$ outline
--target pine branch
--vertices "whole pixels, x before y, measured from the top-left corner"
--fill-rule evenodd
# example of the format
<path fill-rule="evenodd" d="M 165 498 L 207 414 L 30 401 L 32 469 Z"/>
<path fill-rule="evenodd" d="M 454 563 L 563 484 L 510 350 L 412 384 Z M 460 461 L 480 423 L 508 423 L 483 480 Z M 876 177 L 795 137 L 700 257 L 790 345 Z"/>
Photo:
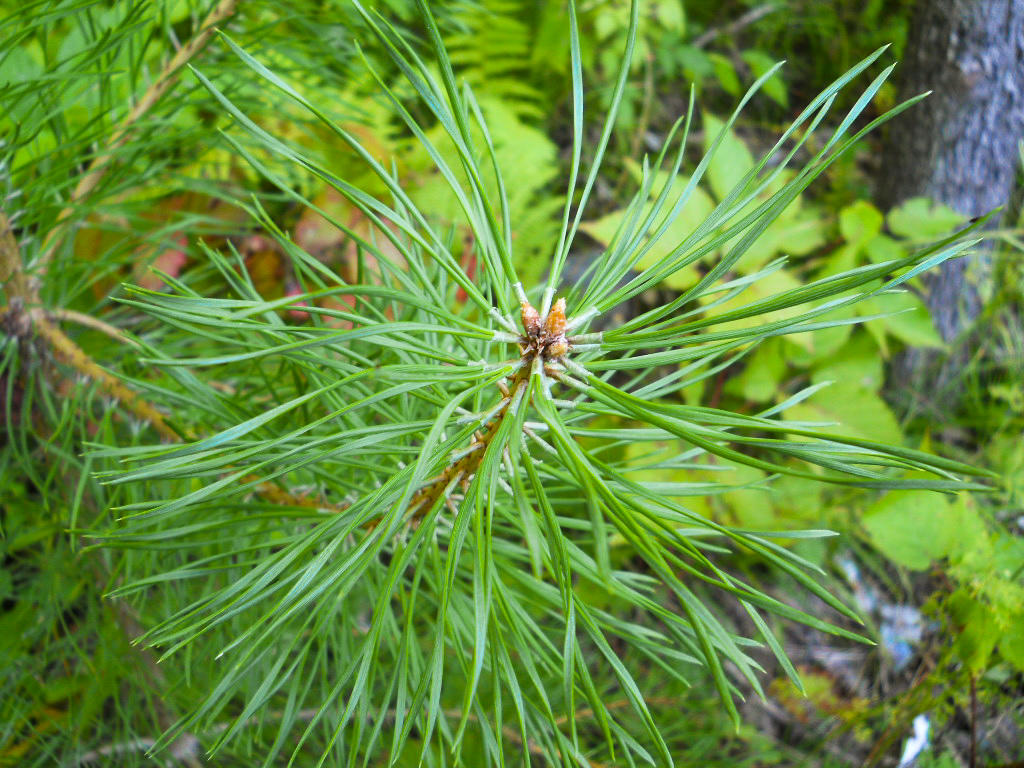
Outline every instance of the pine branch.
<path fill-rule="evenodd" d="M 45 275 L 58 249 L 67 237 L 68 232 L 67 223 L 79 204 L 95 190 L 108 170 L 117 150 L 127 142 L 135 126 L 177 81 L 181 69 L 205 47 L 220 24 L 233 15 L 238 0 L 221 0 L 201 23 L 198 31 L 169 61 L 132 110 L 109 136 L 105 150 L 97 154 L 74 189 L 67 204 L 59 213 L 53 226 L 44 239 L 37 267 L 36 284 Z"/>
<path fill-rule="evenodd" d="M 182 435 L 168 423 L 165 416 L 155 407 L 126 386 L 116 377 L 100 366 L 72 340 L 67 336 L 40 311 L 36 310 L 31 312 L 32 324 L 39 336 L 47 341 L 55 357 L 98 384 L 102 391 L 119 402 L 136 417 L 150 424 L 163 439 L 174 441 L 181 439 Z"/>
<path fill-rule="evenodd" d="M 490 150 L 492 141 L 468 94 L 464 99 L 425 1 L 421 6 L 438 59 L 440 80 L 379 17 L 363 14 L 450 138 L 467 185 L 438 152 L 432 154 L 472 228 L 479 272 L 471 279 L 396 174 L 305 97 L 239 48 L 248 66 L 305 107 L 361 155 L 392 194 L 391 206 L 342 181 L 349 169 L 329 168 L 268 133 L 206 79 L 202 82 L 264 147 L 316 173 L 377 224 L 401 259 L 361 243 L 396 279 L 333 315 L 349 324 L 341 331 L 316 322 L 300 327 L 276 321 L 285 303 L 263 301 L 226 260 L 210 256 L 243 298 L 150 295 L 148 307 L 173 322 L 161 360 L 172 366 L 222 366 L 238 384 L 230 412 L 214 397 L 196 407 L 198 433 L 209 430 L 203 408 L 230 423 L 217 434 L 176 452 L 107 451 L 152 464 L 122 474 L 117 482 L 166 481 L 179 498 L 138 501 L 111 545 L 159 541 L 181 551 L 186 566 L 156 584 L 148 573 L 125 590 L 179 588 L 188 601 L 144 638 L 172 654 L 204 635 L 235 658 L 217 668 L 215 690 L 181 726 L 213 722 L 225 706 L 246 702 L 213 749 L 236 734 L 259 708 L 287 699 L 292 712 L 312 699 L 318 708 L 299 744 L 326 724 L 350 742 L 352 759 L 375 760 L 381 726 L 395 713 L 391 761 L 407 748 L 414 727 L 426 752 L 440 739 L 458 764 L 466 727 L 490 690 L 517 692 L 494 702 L 493 723 L 478 719 L 498 763 L 506 743 L 532 753 L 534 737 L 550 759 L 584 762 L 575 714 L 590 711 L 609 746 L 633 761 L 640 732 L 666 764 L 671 752 L 632 671 L 647 658 L 680 682 L 679 661 L 705 665 L 728 713 L 737 719 L 734 678 L 758 688 L 758 666 L 740 639 L 692 589 L 691 577 L 741 601 L 757 622 L 760 609 L 845 637 L 859 636 L 777 601 L 722 570 L 701 536 L 719 537 L 779 568 L 844 615 L 854 615 L 817 581 L 806 562 L 766 537 L 708 520 L 678 502 L 673 486 L 701 494 L 699 484 L 635 480 L 643 463 L 620 455 L 623 446 L 669 438 L 684 456 L 707 452 L 763 471 L 819 479 L 797 461 L 825 468 L 830 481 L 879 487 L 906 487 L 899 473 L 922 467 L 944 479 L 912 482 L 939 489 L 967 487 L 948 475 L 959 468 L 905 449 L 814 432 L 774 418 L 788 406 L 754 417 L 684 403 L 658 372 L 677 363 L 713 373 L 721 355 L 741 352 L 772 336 L 830 327 L 826 313 L 880 275 L 860 269 L 724 310 L 714 292 L 743 292 L 728 276 L 759 234 L 860 135 L 844 138 L 855 113 L 803 170 L 786 179 L 779 175 L 824 116 L 837 90 L 875 60 L 868 58 L 808 106 L 760 163 L 744 174 L 699 227 L 663 254 L 637 266 L 679 212 L 723 140 L 717 140 L 680 198 L 653 191 L 646 180 L 616 240 L 569 295 L 586 313 L 566 323 L 564 299 L 551 305 L 583 209 L 593 189 L 628 80 L 630 46 L 581 197 L 575 191 L 585 132 L 578 123 L 561 241 L 537 312 L 517 283 L 502 183 L 495 203 L 473 139 L 473 115 Z M 243 473 L 250 489 L 264 477 L 316 482 L 352 501 L 352 513 L 278 528 L 275 512 L 262 518 L 238 499 L 234 479 Z M 608 312 L 711 252 L 722 254 L 680 298 L 597 334 L 566 335 L 600 312 Z M 541 416 L 549 456 L 501 465 L 509 436 L 531 407 Z M 609 550 L 618 539 L 643 560 L 650 578 L 642 582 L 615 568 Z M 360 535 L 363 521 L 380 514 L 417 524 L 409 536 Z M 902 265 L 901 280 L 958 252 L 949 242 Z M 458 730 L 436 727 L 453 686 L 465 686 Z M 607 610 L 576 587 L 583 580 L 599 585 L 632 610 Z M 457 418 L 459 406 L 489 400 L 500 375 L 501 398 L 487 411 Z M 605 692 L 616 684 L 635 717 L 619 722 Z M 574 106 L 582 113 L 582 71 L 573 23 Z M 577 392 L 569 408 L 549 395 L 556 376 Z M 495 369 L 494 353 L 517 342 L 520 359 Z M 447 302 L 458 286 L 473 306 L 460 318 Z M 397 98 L 394 106 L 420 141 L 428 135 Z M 408 491 L 407 483 L 428 465 L 442 474 Z M 644 174 L 648 180 L 665 171 L 667 148 Z M 516 290 L 520 301 L 521 329 L 507 319 Z M 426 518 L 442 502 L 454 510 L 450 521 Z M 858 103 L 867 104 L 885 79 L 880 75 Z M 369 617 L 357 627 L 338 626 L 345 616 Z M 633 3 L 629 40 L 635 41 L 639 7 Z M 308 274 L 311 260 L 295 257 L 295 273 Z M 767 161 L 784 147 L 788 153 L 778 168 Z M 242 468 L 210 484 L 225 465 Z M 378 719 L 373 729 L 362 728 L 368 710 Z M 451 489 L 465 483 L 464 505 Z"/>
<path fill-rule="evenodd" d="M 5 319 L 5 325 L 23 328 L 25 333 L 34 330 L 48 345 L 54 357 L 97 384 L 108 395 L 117 400 L 135 417 L 152 425 L 161 438 L 173 442 L 181 441 L 185 437 L 167 422 L 166 417 L 157 407 L 123 384 L 120 380 L 97 363 L 77 344 L 65 334 L 49 318 L 47 314 L 96 329 L 120 341 L 135 345 L 133 341 L 113 326 L 90 316 L 69 310 L 59 309 L 46 314 L 37 306 L 38 298 L 35 288 L 25 277 L 21 264 L 20 251 L 7 216 L 0 210 L 0 285 L 5 285 L 9 306 L 0 316 Z M 287 493 L 271 483 L 260 483 L 256 490 L 260 496 L 277 505 L 324 509 L 336 513 L 344 511 L 348 505 L 335 505 Z M 255 478 L 249 477 L 242 482 L 250 482 Z"/>
<path fill-rule="evenodd" d="M 150 736 L 127 741 L 104 745 L 81 755 L 67 766 L 79 766 L 98 762 L 102 758 L 150 750 L 158 741 Z M 180 737 L 168 750 L 173 759 L 195 764 L 199 755 L 199 741 L 189 733 L 189 739 Z M 504 737 L 517 747 L 525 747 L 532 754 L 545 758 L 548 753 L 534 742 L 528 742 L 524 745 L 521 735 L 514 729 L 503 725 L 502 732 Z M 319 708 L 305 708 L 293 714 L 292 719 L 296 722 L 311 722 L 322 712 Z M 263 723 L 267 718 L 279 720 L 284 718 L 284 712 L 276 711 L 264 715 L 251 717 L 244 724 L 245 728 Z M 221 721 L 201 731 L 204 736 L 211 736 L 228 730 L 233 724 Z M 573 716 L 574 721 L 595 718 L 595 712 L 589 708 L 578 710 Z M 621 699 L 607 704 L 609 710 L 623 709 L 631 705 L 627 699 Z M 465 715 L 461 710 L 449 708 L 443 711 L 444 716 L 451 719 L 460 719 Z M 649 702 L 670 706 L 678 703 L 675 698 L 653 699 Z M 603 764 L 589 759 L 589 768 L 603 768 Z M 467 713 L 466 717 L 472 721 L 479 721 L 476 713 Z M 565 724 L 569 718 L 564 716 L 559 719 L 560 724 Z M 393 710 L 389 715 L 394 718 Z"/>
<path fill-rule="evenodd" d="M 476 473 L 487 450 L 513 405 L 525 401 L 524 405 L 529 405 L 528 385 L 536 364 L 559 360 L 569 351 L 570 346 L 565 334 L 567 323 L 565 315 L 565 299 L 559 299 L 544 319 L 528 301 L 523 300 L 521 306 L 521 320 L 523 333 L 518 340 L 521 356 L 519 366 L 510 384 L 501 386 L 503 396 L 494 415 L 490 419 L 482 433 L 477 433 L 468 453 L 448 466 L 439 477 L 430 481 L 413 496 L 408 506 L 414 521 L 418 521 L 433 506 L 448 487 L 457 482 L 467 485 Z"/>
<path fill-rule="evenodd" d="M 4 315 L 13 315 L 17 324 L 27 325 L 46 341 L 55 357 L 99 385 L 103 391 L 120 402 L 136 417 L 151 424 L 164 439 L 177 440 L 182 436 L 167 423 L 165 416 L 154 406 L 147 402 L 93 360 L 52 322 L 38 305 L 39 299 L 37 287 L 26 280 L 21 265 L 20 251 L 6 215 L 0 210 L 0 280 L 5 284 L 8 298 L 8 308 Z M 104 323 L 105 328 L 117 331 Z M 75 312 L 76 319 L 82 317 Z"/>

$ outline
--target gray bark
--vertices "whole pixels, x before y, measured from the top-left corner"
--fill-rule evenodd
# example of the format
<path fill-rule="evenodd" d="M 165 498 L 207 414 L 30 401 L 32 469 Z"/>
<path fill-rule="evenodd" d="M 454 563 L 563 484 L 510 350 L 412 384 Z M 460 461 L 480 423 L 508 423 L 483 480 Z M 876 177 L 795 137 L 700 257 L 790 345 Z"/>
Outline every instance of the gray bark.
<path fill-rule="evenodd" d="M 876 188 L 876 200 L 885 209 L 912 197 L 925 196 L 942 202 L 969 217 L 982 215 L 1007 203 L 1013 190 L 1018 162 L 1018 143 L 1024 135 L 1024 0 L 919 0 L 910 32 L 902 70 L 901 95 L 906 98 L 931 89 L 932 95 L 895 119 L 891 125 Z M 980 312 L 988 259 L 984 248 L 973 256 L 949 262 L 937 273 L 926 278 L 926 300 L 940 334 L 948 343 L 962 334 Z M 903 377 L 930 395 L 950 380 L 949 362 L 936 368 L 934 358 L 914 353 L 901 365 Z M 922 368 L 931 369 L 922 381 Z"/>

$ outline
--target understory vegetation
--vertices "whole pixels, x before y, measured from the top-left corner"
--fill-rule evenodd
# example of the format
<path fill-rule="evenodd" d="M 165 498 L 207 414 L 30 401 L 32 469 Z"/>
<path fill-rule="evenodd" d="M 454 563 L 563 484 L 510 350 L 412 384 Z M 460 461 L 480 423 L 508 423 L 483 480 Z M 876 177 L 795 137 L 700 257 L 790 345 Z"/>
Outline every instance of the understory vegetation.
<path fill-rule="evenodd" d="M 297 2 L 50 0 L 0 4 L 0 409 L 0 765 L 757 765 L 901 765 L 916 731 L 929 733 L 914 766 L 1015 766 L 1024 758 L 1024 345 L 1021 211 L 1009 210 L 995 229 L 922 197 L 883 211 L 869 197 L 883 124 L 919 101 L 897 102 L 892 76 L 910 18 L 909 2 L 601 2 L 301 0 Z M 995 271 L 981 318 L 951 345 L 937 335 L 921 297 L 925 273 L 990 241 Z M 954 408 L 901 389 L 890 363 L 907 348 L 963 358 Z"/>

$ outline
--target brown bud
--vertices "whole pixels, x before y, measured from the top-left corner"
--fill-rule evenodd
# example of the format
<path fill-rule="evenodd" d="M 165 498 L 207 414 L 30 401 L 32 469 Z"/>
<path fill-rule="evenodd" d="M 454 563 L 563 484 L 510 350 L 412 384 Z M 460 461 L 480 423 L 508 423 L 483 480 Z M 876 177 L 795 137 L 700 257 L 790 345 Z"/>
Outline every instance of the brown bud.
<path fill-rule="evenodd" d="M 563 335 L 567 324 L 565 313 L 565 309 L 566 303 L 564 298 L 560 298 L 555 303 L 548 314 L 546 322 L 546 335 L 550 337 L 557 337 Z"/>
<path fill-rule="evenodd" d="M 541 323 L 539 314 L 535 308 L 528 302 L 525 301 L 521 303 L 521 318 L 523 327 L 527 335 L 534 337 L 539 336 L 541 329 Z"/>
<path fill-rule="evenodd" d="M 563 335 L 555 339 L 552 343 L 548 345 L 544 351 L 545 358 L 550 359 L 557 359 L 565 356 L 569 350 L 569 346 L 567 341 Z"/>

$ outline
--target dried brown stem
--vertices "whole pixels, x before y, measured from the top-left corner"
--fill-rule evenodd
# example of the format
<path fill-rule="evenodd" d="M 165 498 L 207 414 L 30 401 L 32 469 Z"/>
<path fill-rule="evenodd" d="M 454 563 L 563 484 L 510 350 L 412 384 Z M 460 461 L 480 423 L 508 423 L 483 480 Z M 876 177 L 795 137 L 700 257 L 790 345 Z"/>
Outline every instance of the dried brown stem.
<path fill-rule="evenodd" d="M 161 412 L 90 358 L 76 343 L 62 332 L 38 307 L 28 310 L 24 305 L 39 302 L 21 268 L 20 251 L 6 215 L 0 210 L 0 283 L 6 287 L 8 307 L 4 315 L 13 316 L 19 326 L 23 325 L 27 333 L 31 328 L 48 344 L 55 358 L 69 366 L 85 377 L 97 383 L 104 392 L 118 401 L 137 418 L 150 423 L 163 439 L 175 442 L 184 439 L 181 434 L 170 426 Z M 281 506 L 315 507 L 341 513 L 346 507 L 327 505 L 315 500 L 290 494 L 269 483 L 260 483 L 256 489 L 258 495 Z M 66 310 L 57 310 L 51 314 L 60 319 L 71 320 L 98 329 L 128 343 L 135 344 L 114 327 L 88 316 Z M 243 481 L 250 482 L 256 478 L 248 477 Z"/>
<path fill-rule="evenodd" d="M 468 483 L 476 473 L 488 447 L 501 425 L 520 389 L 528 384 L 534 354 L 532 352 L 523 356 L 523 363 L 510 385 L 506 385 L 504 400 L 503 404 L 490 420 L 483 432 L 475 436 L 474 446 L 480 446 L 446 467 L 442 474 L 425 485 L 411 498 L 408 509 L 412 511 L 412 520 L 417 523 L 435 504 L 440 496 L 449 485 L 461 478 L 463 483 Z"/>
<path fill-rule="evenodd" d="M 129 411 L 139 419 L 149 422 L 162 438 L 174 441 L 181 439 L 181 435 L 168 424 L 163 414 L 152 405 L 126 386 L 116 377 L 105 370 L 94 361 L 55 325 L 39 312 L 33 314 L 33 326 L 40 337 L 47 341 L 54 354 L 57 358 L 83 375 L 96 382 L 105 393 L 119 401 Z"/>
<path fill-rule="evenodd" d="M 180 438 L 179 434 L 168 425 L 163 415 L 153 406 L 144 400 L 96 363 L 37 308 L 26 309 L 25 305 L 38 304 L 38 296 L 28 283 L 22 270 L 20 252 L 6 215 L 0 212 L 0 280 L 5 284 L 8 300 L 8 313 L 27 313 L 27 318 L 39 336 L 47 342 L 57 358 L 95 382 L 109 395 L 120 401 L 127 409 L 140 419 L 150 422 L 159 434 L 166 439 L 176 440 Z"/>
<path fill-rule="evenodd" d="M 31 307 L 26 316 L 41 338 L 48 342 L 55 357 L 98 384 L 104 392 L 116 399 L 136 417 L 150 423 L 162 438 L 176 442 L 183 437 L 167 423 L 165 416 L 155 407 L 123 384 L 94 361 L 39 310 L 38 285 L 27 280 L 23 270 L 20 250 L 7 216 L 0 210 L 0 284 L 5 287 L 10 312 L 23 312 L 23 306 Z M 112 133 L 105 153 L 96 157 L 73 191 L 68 204 L 58 215 L 56 223 L 44 241 L 39 273 L 44 273 L 66 234 L 64 225 L 80 202 L 96 188 L 106 171 L 115 150 L 126 142 L 133 127 L 174 83 L 181 68 L 207 44 L 217 25 L 233 14 L 238 0 L 221 0 L 201 24 L 199 32 L 177 52 L 129 114 Z M 127 343 L 135 344 L 113 326 L 77 312 L 60 309 L 51 313 L 56 317 L 89 326 Z M 291 495 L 271 484 L 261 484 L 256 491 L 274 503 L 293 506 L 322 507 L 317 501 Z"/>

